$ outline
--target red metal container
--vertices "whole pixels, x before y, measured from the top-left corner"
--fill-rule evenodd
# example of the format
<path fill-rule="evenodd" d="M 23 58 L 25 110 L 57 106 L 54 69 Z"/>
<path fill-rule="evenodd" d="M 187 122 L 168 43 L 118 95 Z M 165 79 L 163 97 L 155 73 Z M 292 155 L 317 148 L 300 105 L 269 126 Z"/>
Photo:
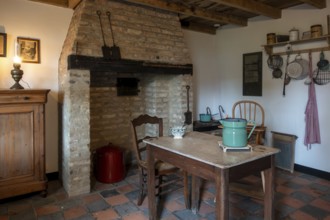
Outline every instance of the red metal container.
<path fill-rule="evenodd" d="M 124 159 L 123 152 L 120 148 L 113 146 L 110 144 L 106 146 L 100 148 L 96 150 L 96 154 L 94 171 L 96 179 L 100 182 L 107 183 L 112 183 L 121 181 L 125 176 L 125 163 Z"/>

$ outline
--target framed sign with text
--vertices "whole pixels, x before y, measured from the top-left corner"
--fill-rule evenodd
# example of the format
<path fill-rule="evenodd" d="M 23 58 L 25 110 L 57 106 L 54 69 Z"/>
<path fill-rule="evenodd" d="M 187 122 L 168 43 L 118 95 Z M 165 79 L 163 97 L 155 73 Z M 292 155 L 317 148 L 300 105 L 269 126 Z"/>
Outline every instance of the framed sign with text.
<path fill-rule="evenodd" d="M 243 54 L 243 96 L 262 96 L 262 52 L 254 52 L 256 53 L 251 53 Z"/>

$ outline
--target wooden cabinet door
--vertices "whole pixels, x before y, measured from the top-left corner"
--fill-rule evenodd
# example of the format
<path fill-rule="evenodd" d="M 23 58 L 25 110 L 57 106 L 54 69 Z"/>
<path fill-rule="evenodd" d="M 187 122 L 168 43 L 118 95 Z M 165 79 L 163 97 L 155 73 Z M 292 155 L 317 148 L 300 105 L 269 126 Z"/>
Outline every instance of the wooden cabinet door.
<path fill-rule="evenodd" d="M 40 151 L 36 145 L 35 131 L 38 131 L 37 111 L 36 106 L 28 105 L 29 106 L 5 107 L 6 108 L 0 107 L 0 123 L 1 121 L 0 132 L 0 185 L 1 185 L 2 180 L 9 181 L 12 183 L 31 181 L 39 178 L 39 172 L 36 172 L 40 162 L 39 155 Z"/>

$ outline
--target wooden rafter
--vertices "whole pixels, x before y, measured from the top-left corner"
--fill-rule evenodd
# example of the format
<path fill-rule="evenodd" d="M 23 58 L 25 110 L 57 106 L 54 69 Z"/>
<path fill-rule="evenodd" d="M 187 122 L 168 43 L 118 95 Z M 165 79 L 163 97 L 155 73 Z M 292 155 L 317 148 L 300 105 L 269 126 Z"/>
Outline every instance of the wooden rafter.
<path fill-rule="evenodd" d="M 182 25 L 181 27 L 184 29 L 200 32 L 214 35 L 216 34 L 216 29 L 215 27 L 211 27 L 207 26 L 194 23 L 189 23 L 189 25 Z"/>
<path fill-rule="evenodd" d="M 82 0 L 68 0 L 68 7 L 72 9 L 76 8 L 77 6 Z"/>
<path fill-rule="evenodd" d="M 247 24 L 247 19 L 239 18 L 235 16 L 220 14 L 214 12 L 208 11 L 204 9 L 195 7 L 193 8 L 181 4 L 166 2 L 167 1 L 157 0 L 126 0 L 124 1 L 142 5 L 160 9 L 177 13 L 179 13 L 208 20 L 215 22 L 222 23 L 239 25 L 240 26 L 246 26 Z"/>
<path fill-rule="evenodd" d="M 42 3 L 48 4 L 56 6 L 65 7 L 63 8 L 68 8 L 68 0 L 30 0 L 30 1 Z"/>
<path fill-rule="evenodd" d="M 313 6 L 317 8 L 322 9 L 326 7 L 326 0 L 298 0 L 300 1 Z"/>
<path fill-rule="evenodd" d="M 262 3 L 261 2 L 257 2 L 254 0 L 211 0 L 214 2 L 228 6 L 236 8 L 241 10 L 250 12 L 256 14 L 258 14 L 277 19 L 281 17 L 281 10 Z"/>

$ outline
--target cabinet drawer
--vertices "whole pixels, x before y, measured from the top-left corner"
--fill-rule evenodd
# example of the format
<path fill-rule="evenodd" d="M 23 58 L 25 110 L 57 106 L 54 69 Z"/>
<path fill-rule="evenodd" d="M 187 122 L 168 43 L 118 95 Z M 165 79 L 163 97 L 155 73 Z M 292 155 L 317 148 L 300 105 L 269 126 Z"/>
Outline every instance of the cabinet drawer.
<path fill-rule="evenodd" d="M 18 103 L 45 103 L 47 100 L 47 94 L 49 90 L 45 90 L 45 91 L 42 90 L 38 91 L 34 90 L 34 91 L 25 90 L 22 91 L 17 91 L 10 93 L 0 92 L 0 104 L 8 104 L 13 103 L 11 104 Z"/>

